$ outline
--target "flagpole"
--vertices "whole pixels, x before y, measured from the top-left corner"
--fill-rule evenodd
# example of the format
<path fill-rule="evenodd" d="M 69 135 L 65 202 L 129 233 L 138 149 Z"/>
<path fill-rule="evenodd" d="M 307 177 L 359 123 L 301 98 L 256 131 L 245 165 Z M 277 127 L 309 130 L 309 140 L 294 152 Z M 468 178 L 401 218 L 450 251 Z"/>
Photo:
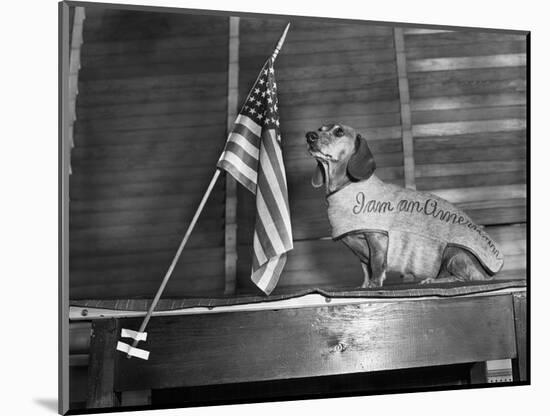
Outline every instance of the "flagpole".
<path fill-rule="evenodd" d="M 162 294 L 184 249 L 203 209 L 219 177 L 221 170 L 217 168 L 205 192 L 184 236 L 172 261 L 165 275 L 145 316 L 139 328 L 139 334 L 144 332 L 159 301 Z M 288 23 L 273 52 L 272 57 L 273 61 L 275 60 L 283 45 L 291 23 Z M 139 341 L 139 337 L 136 337 L 133 342 L 131 348 L 136 348 Z M 131 358 L 130 352 L 128 353 L 126 358 Z"/>

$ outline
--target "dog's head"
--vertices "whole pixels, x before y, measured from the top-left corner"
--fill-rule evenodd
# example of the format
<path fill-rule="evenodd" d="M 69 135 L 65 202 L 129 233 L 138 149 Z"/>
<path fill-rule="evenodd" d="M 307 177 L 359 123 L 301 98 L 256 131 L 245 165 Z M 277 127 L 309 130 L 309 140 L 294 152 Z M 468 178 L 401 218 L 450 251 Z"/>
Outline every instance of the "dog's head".
<path fill-rule="evenodd" d="M 309 152 L 317 161 L 318 165 L 312 177 L 312 186 L 319 187 L 326 183 L 327 192 L 333 192 L 348 182 L 368 179 L 373 173 L 376 167 L 374 159 L 365 139 L 352 128 L 341 124 L 329 124 L 321 126 L 317 131 L 311 131 L 305 134 Z"/>

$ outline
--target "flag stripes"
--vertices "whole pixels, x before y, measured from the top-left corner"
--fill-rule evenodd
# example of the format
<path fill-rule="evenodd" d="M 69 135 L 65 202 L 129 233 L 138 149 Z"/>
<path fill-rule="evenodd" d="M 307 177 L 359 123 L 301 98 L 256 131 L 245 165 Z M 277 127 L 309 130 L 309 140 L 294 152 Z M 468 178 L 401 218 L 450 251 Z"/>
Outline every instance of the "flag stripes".
<path fill-rule="evenodd" d="M 286 253 L 293 248 L 286 176 L 281 149 L 277 92 L 272 58 L 270 58 L 263 67 L 257 80 L 240 112 L 230 133 L 224 150 L 218 162 L 218 167 L 228 172 L 240 183 L 256 196 L 256 217 L 253 244 L 252 275 L 251 279 L 261 290 L 268 294 L 275 288 L 286 261 Z"/>

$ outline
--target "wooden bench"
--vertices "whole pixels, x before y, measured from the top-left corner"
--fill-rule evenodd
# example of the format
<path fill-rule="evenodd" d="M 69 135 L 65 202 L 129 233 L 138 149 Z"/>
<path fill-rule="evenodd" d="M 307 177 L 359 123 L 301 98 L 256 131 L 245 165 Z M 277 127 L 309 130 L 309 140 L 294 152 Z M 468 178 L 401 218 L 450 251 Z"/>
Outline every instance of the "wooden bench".
<path fill-rule="evenodd" d="M 236 383 L 305 378 L 468 363 L 477 363 L 501 359 L 512 359 L 514 383 L 527 383 L 529 379 L 526 332 L 526 293 L 523 289 L 461 297 L 443 298 L 378 299 L 347 303 L 330 302 L 322 306 L 276 309 L 241 310 L 236 312 L 193 314 L 176 312 L 153 318 L 148 328 L 148 340 L 139 346 L 151 352 L 149 360 L 130 359 L 116 350 L 121 328 L 137 328 L 140 318 L 119 318 L 97 319 L 92 322 L 87 408 L 120 407 L 121 393 L 142 390 L 221 385 Z M 487 383 L 482 373 L 473 371 L 471 383 Z"/>

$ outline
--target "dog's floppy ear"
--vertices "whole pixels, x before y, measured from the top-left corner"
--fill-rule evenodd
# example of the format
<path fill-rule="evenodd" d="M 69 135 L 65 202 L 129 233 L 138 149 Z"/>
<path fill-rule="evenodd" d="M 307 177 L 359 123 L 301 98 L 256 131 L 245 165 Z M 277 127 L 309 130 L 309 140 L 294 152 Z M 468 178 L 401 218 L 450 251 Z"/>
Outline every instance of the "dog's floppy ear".
<path fill-rule="evenodd" d="M 369 178 L 373 173 L 376 168 L 376 165 L 372 154 L 368 146 L 367 141 L 358 134 L 357 133 L 355 144 L 355 152 L 350 159 L 347 166 L 347 172 L 354 180 L 364 180 Z"/>
<path fill-rule="evenodd" d="M 314 188 L 318 188 L 322 186 L 325 182 L 325 174 L 323 166 L 321 166 L 321 163 L 317 161 L 317 165 L 315 169 L 311 178 L 311 183 Z"/>

